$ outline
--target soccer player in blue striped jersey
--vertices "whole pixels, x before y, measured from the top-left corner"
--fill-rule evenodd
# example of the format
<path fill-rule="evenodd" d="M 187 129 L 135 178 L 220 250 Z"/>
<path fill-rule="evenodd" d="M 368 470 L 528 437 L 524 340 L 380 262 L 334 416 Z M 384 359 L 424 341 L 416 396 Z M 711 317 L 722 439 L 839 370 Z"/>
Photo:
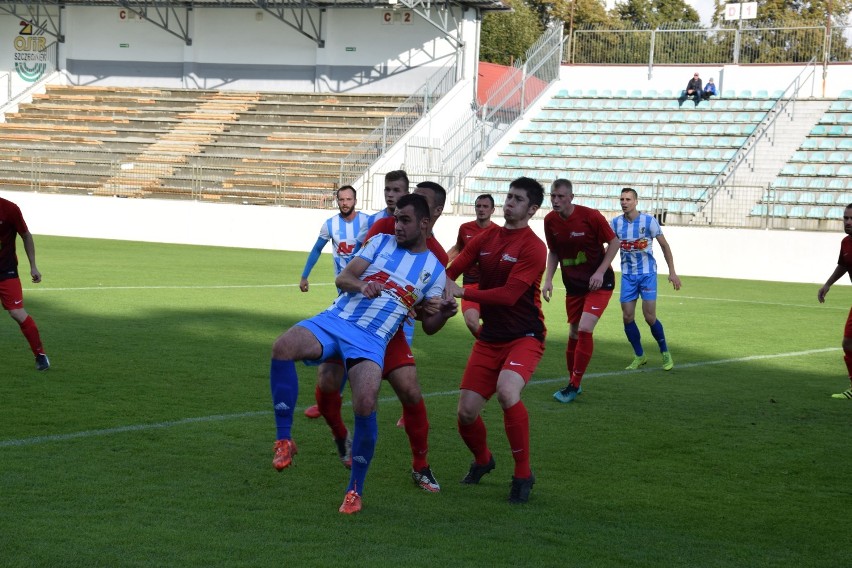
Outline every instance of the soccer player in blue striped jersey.
<path fill-rule="evenodd" d="M 335 275 L 336 278 L 364 242 L 371 218 L 366 214 L 356 211 L 357 201 L 357 192 L 350 184 L 338 188 L 336 195 L 339 213 L 325 221 L 321 227 L 318 239 L 308 257 L 299 284 L 301 292 L 309 292 L 309 276 L 326 244 L 331 241 Z M 347 430 L 343 427 L 334 432 L 334 441 L 341 461 L 346 468 L 351 467 L 351 439 Z M 324 377 L 329 377 L 341 385 L 341 393 L 344 382 L 342 361 L 323 362 L 318 368 L 318 385 L 322 383 Z M 305 410 L 305 415 L 310 418 L 319 418 L 322 414 L 315 404 Z"/>
<path fill-rule="evenodd" d="M 430 299 L 438 304 L 437 310 L 422 315 L 423 330 L 428 334 L 437 332 L 457 310 L 455 300 L 442 300 L 446 279 L 444 270 L 437 258 L 427 249 L 426 240 L 430 217 L 429 202 L 421 195 L 408 195 L 399 200 L 395 214 L 395 235 L 378 235 L 367 242 L 335 280 L 342 292 L 330 308 L 314 317 L 301 321 L 277 338 L 273 346 L 270 373 L 270 381 L 277 433 L 275 446 L 276 458 L 282 457 L 280 470 L 289 466 L 296 451 L 291 432 L 298 391 L 298 378 L 295 368 L 295 359 L 317 364 L 333 356 L 345 362 L 352 394 L 355 422 L 350 480 L 340 512 L 350 514 L 360 511 L 365 478 L 374 453 L 377 437 L 376 407 L 387 343 L 413 308 Z"/>
<path fill-rule="evenodd" d="M 663 362 L 662 368 L 667 371 L 673 369 L 674 363 L 667 345 L 663 325 L 656 317 L 657 275 L 657 264 L 653 252 L 653 239 L 657 240 L 669 270 L 669 279 L 675 290 L 680 290 L 681 282 L 675 271 L 672 253 L 659 224 L 654 217 L 638 210 L 638 194 L 633 188 L 624 188 L 619 198 L 623 214 L 611 220 L 611 225 L 620 242 L 621 267 L 622 271 L 620 297 L 625 333 L 634 350 L 635 358 L 625 369 L 637 369 L 648 362 L 642 347 L 640 331 L 635 321 L 635 311 L 638 298 L 642 297 L 642 309 L 644 318 L 659 346 Z"/>

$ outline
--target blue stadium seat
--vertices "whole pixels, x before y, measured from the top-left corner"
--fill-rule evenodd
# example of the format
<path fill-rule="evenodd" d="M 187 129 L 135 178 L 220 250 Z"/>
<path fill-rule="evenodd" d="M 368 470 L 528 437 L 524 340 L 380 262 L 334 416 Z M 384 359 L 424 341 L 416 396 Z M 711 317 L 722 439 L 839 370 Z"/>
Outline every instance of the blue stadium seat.
<path fill-rule="evenodd" d="M 838 176 L 843 177 L 848 177 L 852 176 L 852 165 L 843 165 L 838 169 L 837 174 Z"/>
<path fill-rule="evenodd" d="M 818 195 L 817 199 L 817 203 L 823 205 L 833 205 L 835 202 L 836 194 L 832 192 L 826 191 L 827 192 L 822 192 Z"/>
<path fill-rule="evenodd" d="M 781 203 L 797 203 L 797 196 L 796 192 L 790 191 L 782 191 L 778 196 L 777 201 Z"/>
<path fill-rule="evenodd" d="M 805 207 L 798 205 L 790 208 L 788 215 L 788 217 L 793 218 L 804 218 L 805 214 Z"/>
<path fill-rule="evenodd" d="M 840 94 L 838 98 L 841 99 L 852 99 L 852 90 L 843 90 Z"/>
<path fill-rule="evenodd" d="M 800 204 L 816 204 L 817 200 L 816 194 L 812 192 L 803 192 L 798 194 L 797 201 Z"/>
<path fill-rule="evenodd" d="M 828 208 L 825 213 L 825 218 L 830 219 L 842 219 L 844 211 L 844 208 L 838 207 L 834 207 L 832 208 Z"/>
<path fill-rule="evenodd" d="M 817 206 L 809 207 L 806 217 L 810 219 L 823 219 L 825 216 L 825 212 L 823 207 Z"/>
<path fill-rule="evenodd" d="M 773 205 L 770 211 L 771 216 L 776 217 L 787 217 L 787 207 L 783 205 L 779 205 L 775 204 L 777 205 Z"/>
<path fill-rule="evenodd" d="M 817 189 L 821 190 L 826 188 L 826 180 L 821 178 L 812 178 L 809 183 L 808 188 L 813 189 Z"/>
<path fill-rule="evenodd" d="M 767 215 L 768 209 L 766 204 L 755 204 L 752 208 L 749 214 L 751 216 L 758 216 L 762 217 Z"/>
<path fill-rule="evenodd" d="M 831 165 L 822 165 L 816 173 L 816 175 L 826 177 L 831 177 L 835 175 L 835 167 Z"/>
<path fill-rule="evenodd" d="M 837 145 L 837 149 L 839 150 L 852 151 L 852 138 L 845 138 L 841 140 Z"/>
<path fill-rule="evenodd" d="M 800 167 L 798 171 L 798 175 L 807 176 L 817 175 L 816 167 L 812 165 L 808 164 L 809 165 L 804 165 Z"/>

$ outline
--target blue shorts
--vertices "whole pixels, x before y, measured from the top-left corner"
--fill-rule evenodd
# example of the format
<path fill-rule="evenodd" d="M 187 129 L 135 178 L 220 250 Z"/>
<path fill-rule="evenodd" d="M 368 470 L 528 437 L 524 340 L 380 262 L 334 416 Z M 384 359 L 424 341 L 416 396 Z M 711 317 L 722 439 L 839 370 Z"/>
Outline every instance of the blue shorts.
<path fill-rule="evenodd" d="M 620 294 L 620 302 L 625 303 L 635 301 L 641 296 L 643 301 L 655 301 L 657 297 L 657 275 L 653 273 L 649 274 L 634 275 L 622 274 Z"/>
<path fill-rule="evenodd" d="M 316 365 L 330 358 L 336 358 L 341 359 L 345 362 L 350 359 L 367 359 L 376 363 L 381 370 L 383 366 L 386 344 L 381 338 L 366 330 L 327 312 L 323 312 L 313 317 L 302 321 L 296 324 L 308 330 L 315 336 L 322 346 L 322 354 L 319 359 L 303 361 L 309 365 Z"/>

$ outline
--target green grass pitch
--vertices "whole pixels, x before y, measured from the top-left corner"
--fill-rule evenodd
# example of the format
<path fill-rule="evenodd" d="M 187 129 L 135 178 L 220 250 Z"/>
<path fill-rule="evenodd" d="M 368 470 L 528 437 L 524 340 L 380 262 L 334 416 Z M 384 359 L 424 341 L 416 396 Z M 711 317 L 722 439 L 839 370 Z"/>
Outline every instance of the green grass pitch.
<path fill-rule="evenodd" d="M 567 334 L 561 295 L 545 308 L 549 331 L 544 359 L 523 396 L 531 418 L 532 465 L 538 480 L 527 506 L 506 504 L 512 467 L 498 403 L 491 400 L 484 414 L 498 468 L 478 486 L 459 485 L 471 459 L 456 430 L 457 387 L 472 341 L 459 316 L 432 338 L 419 333 L 414 346 L 431 422 L 430 462 L 443 490 L 435 495 L 418 490 L 410 478 L 410 453 L 404 432 L 394 426 L 401 409 L 387 385 L 381 392 L 378 447 L 365 487 L 363 512 L 353 518 L 337 513 L 349 475 L 338 462 L 327 426 L 300 414 L 313 400 L 315 371 L 299 364 L 300 392 L 294 435 L 300 450 L 291 468 L 277 474 L 271 466 L 274 425 L 269 397 L 268 370 L 271 341 L 288 326 L 325 308 L 334 297 L 330 261 L 325 255 L 313 272 L 311 293 L 301 294 L 296 285 L 306 254 L 48 237 L 37 237 L 42 285 L 25 284 L 26 306 L 39 325 L 54 368 L 37 374 L 23 336 L 9 317 L 0 327 L 0 555 L 5 567 L 106 566 L 324 566 L 346 564 L 377 566 L 690 566 L 845 566 L 852 500 L 851 403 L 828 397 L 848 387 L 839 344 L 851 297 L 850 288 L 836 286 L 823 306 L 815 301 L 818 286 L 686 277 L 679 293 L 661 278 L 658 308 L 677 367 L 664 373 L 647 325 L 639 322 L 650 363 L 642 372 L 623 372 L 632 357 L 615 297 L 595 331 L 595 353 L 577 403 L 560 406 L 550 395 L 565 383 L 564 350 Z M 343 414 L 351 425 L 351 406 Z"/>

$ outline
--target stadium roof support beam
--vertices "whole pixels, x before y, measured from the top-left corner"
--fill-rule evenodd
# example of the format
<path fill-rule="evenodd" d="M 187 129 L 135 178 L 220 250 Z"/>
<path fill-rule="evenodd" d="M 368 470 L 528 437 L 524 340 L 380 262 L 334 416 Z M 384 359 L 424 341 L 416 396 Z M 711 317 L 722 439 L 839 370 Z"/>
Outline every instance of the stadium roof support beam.
<path fill-rule="evenodd" d="M 112 0 L 115 4 L 134 13 L 140 18 L 183 40 L 186 46 L 192 45 L 192 39 L 189 34 L 189 13 L 193 8 L 189 5 L 184 6 L 178 3 L 141 0 L 137 1 L 131 0 Z"/>
<path fill-rule="evenodd" d="M 65 39 L 61 27 L 58 15 L 61 6 L 60 2 L 51 0 L 22 0 L 14 2 L 0 2 L 0 12 L 11 15 L 30 24 L 35 28 L 56 38 L 58 42 L 64 43 Z"/>
<path fill-rule="evenodd" d="M 308 0 L 293 1 L 289 0 L 250 0 L 253 5 L 266 12 L 313 41 L 321 48 L 325 47 L 325 40 L 322 34 L 322 19 L 326 9 Z"/>
<path fill-rule="evenodd" d="M 465 44 L 458 36 L 458 22 L 452 10 L 454 3 L 448 1 L 440 2 L 433 2 L 430 0 L 397 0 L 403 5 L 443 33 L 448 40 L 455 44 L 455 48 L 462 48 Z M 435 14 L 435 18 L 433 18 L 432 7 L 436 7 Z M 451 19 L 454 25 L 453 28 L 448 27 Z"/>

